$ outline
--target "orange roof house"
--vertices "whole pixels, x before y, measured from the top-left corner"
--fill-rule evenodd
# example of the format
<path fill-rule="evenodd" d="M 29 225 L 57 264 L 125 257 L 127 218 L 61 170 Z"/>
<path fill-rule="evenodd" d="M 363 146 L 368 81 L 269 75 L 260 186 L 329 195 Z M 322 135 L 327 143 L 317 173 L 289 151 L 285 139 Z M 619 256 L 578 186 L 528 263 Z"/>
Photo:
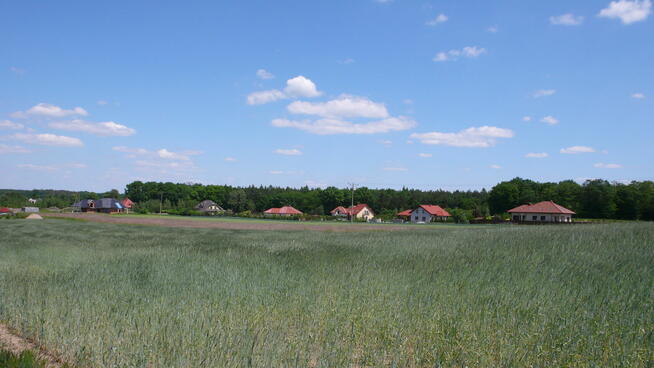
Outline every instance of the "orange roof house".
<path fill-rule="evenodd" d="M 559 205 L 552 201 L 543 201 L 533 204 L 527 204 L 516 207 L 508 211 L 506 211 L 512 215 L 512 220 L 516 222 L 520 222 L 524 221 L 529 222 L 572 222 L 572 215 L 576 214 L 576 213 L 564 207 Z"/>
<path fill-rule="evenodd" d="M 451 215 L 445 210 L 441 207 L 437 205 L 419 205 L 419 207 L 414 210 L 406 210 L 410 212 L 410 220 L 415 223 L 425 223 L 435 221 L 443 221 L 448 219 Z"/>
<path fill-rule="evenodd" d="M 291 206 L 284 206 L 280 208 L 271 208 L 263 212 L 266 215 L 289 216 L 297 215 L 301 215 L 304 214 L 300 211 Z"/>

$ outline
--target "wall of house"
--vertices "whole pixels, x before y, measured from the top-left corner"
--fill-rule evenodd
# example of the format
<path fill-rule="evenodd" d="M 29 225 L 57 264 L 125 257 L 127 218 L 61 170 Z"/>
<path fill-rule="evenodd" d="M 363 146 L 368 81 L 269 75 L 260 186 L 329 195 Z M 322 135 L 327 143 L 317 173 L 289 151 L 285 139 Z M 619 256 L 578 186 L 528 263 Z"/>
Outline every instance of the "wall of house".
<path fill-rule="evenodd" d="M 538 213 L 511 213 L 511 219 L 513 220 L 516 218 L 513 216 L 519 216 L 519 221 L 523 221 L 530 222 L 534 221 L 545 222 L 571 222 L 572 220 L 571 215 L 558 214 Z M 534 220 L 534 215 L 536 217 Z"/>
<path fill-rule="evenodd" d="M 420 207 L 415 210 L 411 212 L 410 220 L 414 223 L 419 222 L 431 222 L 432 220 L 432 216 L 426 211 L 421 207 Z"/>
<path fill-rule="evenodd" d="M 354 218 L 361 219 L 370 220 L 374 218 L 374 216 L 371 210 L 367 207 L 366 207 L 354 216 L 356 217 Z"/>

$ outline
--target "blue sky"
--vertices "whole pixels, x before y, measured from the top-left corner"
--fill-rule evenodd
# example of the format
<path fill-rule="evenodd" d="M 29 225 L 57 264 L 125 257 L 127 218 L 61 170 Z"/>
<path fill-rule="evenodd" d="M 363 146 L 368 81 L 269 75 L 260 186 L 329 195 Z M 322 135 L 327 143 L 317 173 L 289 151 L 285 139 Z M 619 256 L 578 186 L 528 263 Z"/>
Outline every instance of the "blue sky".
<path fill-rule="evenodd" d="M 4 23 L 0 35 L 0 188 L 51 188 L 101 191 L 119 188 L 136 179 L 240 185 L 345 186 L 348 181 L 371 187 L 442 189 L 479 189 L 516 176 L 542 181 L 594 178 L 614 180 L 654 180 L 651 144 L 654 134 L 654 31 L 651 0 L 527 1 L 350 1 L 303 1 L 175 2 L 3 1 L 0 8 Z"/>

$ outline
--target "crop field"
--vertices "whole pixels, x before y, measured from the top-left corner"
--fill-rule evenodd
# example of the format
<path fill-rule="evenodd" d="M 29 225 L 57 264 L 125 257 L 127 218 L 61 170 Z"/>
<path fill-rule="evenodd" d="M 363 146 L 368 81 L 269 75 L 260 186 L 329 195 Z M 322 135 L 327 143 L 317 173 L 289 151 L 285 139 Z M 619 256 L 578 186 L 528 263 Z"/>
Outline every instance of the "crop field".
<path fill-rule="evenodd" d="M 266 231 L 138 226 L 48 219 L 41 221 L 0 221 L 0 321 L 79 367 L 555 367 L 652 367 L 654 363 L 654 223 L 622 223 L 575 226 L 526 226 L 436 227 L 422 231 L 317 232 L 305 231 Z"/>

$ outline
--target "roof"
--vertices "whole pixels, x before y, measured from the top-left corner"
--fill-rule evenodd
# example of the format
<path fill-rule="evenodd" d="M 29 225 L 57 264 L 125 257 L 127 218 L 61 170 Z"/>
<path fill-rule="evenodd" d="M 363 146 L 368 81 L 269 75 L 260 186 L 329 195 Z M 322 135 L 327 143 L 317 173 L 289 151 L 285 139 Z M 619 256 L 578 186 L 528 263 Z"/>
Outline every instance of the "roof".
<path fill-rule="evenodd" d="M 131 208 L 134 204 L 135 203 L 128 198 L 124 198 L 124 199 L 119 202 L 123 205 L 123 207 L 127 208 Z"/>
<path fill-rule="evenodd" d="M 204 200 L 194 207 L 198 210 L 205 211 L 223 211 L 222 207 L 221 207 L 215 202 L 211 200 Z M 217 207 L 214 209 L 210 208 L 212 207 Z"/>
<path fill-rule="evenodd" d="M 4 208 L 0 208 L 0 213 L 10 213 L 12 212 L 9 208 L 3 207 Z"/>
<path fill-rule="evenodd" d="M 285 215 L 298 215 L 303 214 L 302 212 L 298 210 L 291 206 L 284 206 L 280 208 L 271 208 L 265 211 L 264 210 L 264 214 Z"/>
<path fill-rule="evenodd" d="M 96 200 L 89 199 L 83 200 L 74 204 L 73 207 L 87 208 L 91 208 L 92 202 L 94 205 L 92 208 L 99 209 L 110 209 L 114 208 L 118 209 L 122 209 L 123 205 L 117 200 L 113 198 L 104 198 Z"/>
<path fill-rule="evenodd" d="M 423 208 L 425 211 L 434 216 L 447 217 L 451 216 L 448 212 L 439 206 L 437 205 L 420 205 L 419 207 Z"/>
<path fill-rule="evenodd" d="M 347 210 L 349 215 L 350 214 L 357 215 L 358 213 L 367 208 L 371 213 L 372 214 L 374 215 L 374 213 L 370 207 L 366 204 L 357 204 L 357 205 L 352 208 L 353 207 L 349 207 Z"/>
<path fill-rule="evenodd" d="M 330 210 L 330 214 L 339 213 L 348 214 L 348 210 L 344 207 L 343 206 L 339 206 L 337 207 L 331 211 Z"/>
<path fill-rule="evenodd" d="M 410 209 L 397 213 L 397 216 L 410 216 L 412 211 L 414 210 L 411 209 Z"/>
<path fill-rule="evenodd" d="M 564 207 L 557 204 L 552 201 L 544 201 L 534 204 L 528 204 L 519 206 L 508 211 L 507 212 L 511 213 L 515 212 L 520 213 L 540 213 L 563 214 L 576 214 L 576 213 Z"/>

